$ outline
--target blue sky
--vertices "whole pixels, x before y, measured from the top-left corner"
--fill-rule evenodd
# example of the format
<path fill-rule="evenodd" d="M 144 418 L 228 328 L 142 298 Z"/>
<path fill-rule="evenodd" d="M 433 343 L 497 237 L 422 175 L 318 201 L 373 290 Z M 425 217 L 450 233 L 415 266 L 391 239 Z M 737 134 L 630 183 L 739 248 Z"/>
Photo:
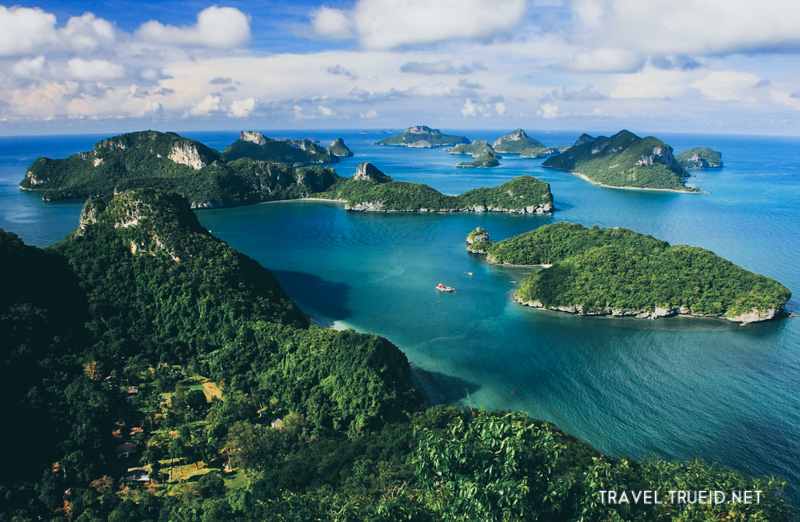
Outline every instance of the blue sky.
<path fill-rule="evenodd" d="M 91 2 L 47 1 L 0 5 L 0 134 L 106 133 L 152 128 L 163 130 L 223 129 L 404 128 L 418 123 L 446 129 L 490 128 L 613 132 L 625 127 L 640 133 L 664 131 L 715 133 L 800 134 L 800 3 L 793 0 L 673 0 L 666 2 L 643 0 L 470 0 L 234 1 L 216 4 L 198 0 L 179 2 L 111 0 Z"/>

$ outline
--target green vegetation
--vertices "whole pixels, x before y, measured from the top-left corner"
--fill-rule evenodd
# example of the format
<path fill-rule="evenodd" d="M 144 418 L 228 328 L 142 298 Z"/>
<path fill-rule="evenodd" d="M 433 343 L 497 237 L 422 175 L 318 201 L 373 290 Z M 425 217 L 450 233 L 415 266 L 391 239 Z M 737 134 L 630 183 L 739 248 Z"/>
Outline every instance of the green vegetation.
<path fill-rule="evenodd" d="M 458 163 L 455 167 L 467 168 L 490 167 L 494 167 L 500 164 L 498 160 L 500 156 L 486 141 L 480 140 L 476 140 L 470 144 L 460 144 L 448 150 L 451 154 L 462 155 L 472 155 L 474 159 L 472 162 Z"/>
<path fill-rule="evenodd" d="M 595 183 L 616 187 L 663 189 L 698 192 L 699 189 L 684 186 L 684 181 L 689 175 L 672 156 L 672 147 L 653 137 L 640 138 L 624 129 L 610 138 L 604 137 L 595 138 L 583 134 L 574 145 L 558 155 L 550 157 L 543 163 L 543 167 L 574 172 L 585 176 Z"/>
<path fill-rule="evenodd" d="M 311 163 L 322 164 L 335 163 L 339 161 L 339 157 L 347 154 L 334 154 L 330 148 L 326 149 L 307 139 L 295 140 L 275 140 L 265 137 L 261 132 L 243 131 L 237 141 L 227 147 L 224 151 L 225 157 L 229 160 L 235 160 L 241 158 L 245 158 L 274 163 L 299 164 L 307 164 Z M 344 149 L 349 151 L 340 138 L 336 150 L 341 153 Z"/>
<path fill-rule="evenodd" d="M 529 137 L 521 128 L 514 131 L 497 139 L 492 146 L 495 151 L 502 153 L 513 153 L 520 154 L 520 157 L 529 158 L 540 158 L 549 156 L 557 153 L 556 149 L 550 148 L 538 141 Z"/>
<path fill-rule="evenodd" d="M 411 384 L 409 362 L 394 345 L 378 336 L 311 328 L 268 271 L 204 231 L 182 197 L 148 190 L 88 201 L 78 230 L 47 251 L 25 246 L 16 236 L 0 231 L 0 325 L 3 402 L 0 408 L 8 472 L 0 477 L 0 513 L 8 520 L 210 521 L 513 520 L 791 520 L 792 514 L 780 496 L 785 484 L 779 480 L 751 478 L 698 461 L 688 463 L 608 457 L 552 425 L 515 412 L 466 411 L 441 405 L 417 412 L 420 396 Z M 601 491 L 657 490 L 663 500 L 670 490 L 760 490 L 759 504 L 690 505 L 602 504 Z M 137 453 L 117 456 L 124 441 Z M 148 475 L 137 486 L 136 472 Z"/>
<path fill-rule="evenodd" d="M 407 129 L 401 133 L 381 140 L 376 144 L 381 145 L 387 145 L 428 148 L 445 145 L 455 145 L 461 143 L 469 143 L 469 140 L 463 136 L 442 134 L 438 129 L 432 129 L 426 126 L 415 126 Z"/>
<path fill-rule="evenodd" d="M 637 315 L 651 317 L 680 314 L 726 318 L 730 320 L 749 322 L 768 319 L 780 314 L 791 295 L 791 291 L 776 281 L 748 271 L 704 249 L 681 245 L 671 246 L 666 242 L 625 229 L 588 229 L 578 224 L 557 222 L 497 243 L 483 241 L 467 245 L 470 251 L 487 255 L 490 262 L 520 265 L 553 265 L 533 274 L 522 282 L 515 295 L 516 301 L 533 306 L 596 315 Z"/>
<path fill-rule="evenodd" d="M 334 156 L 339 157 L 352 157 L 354 154 L 344 142 L 342 138 L 337 138 L 327 147 L 327 151 Z"/>
<path fill-rule="evenodd" d="M 721 153 L 706 147 L 698 147 L 686 151 L 674 157 L 684 169 L 698 169 L 721 168 L 723 164 Z"/>
<path fill-rule="evenodd" d="M 96 144 L 93 151 L 76 154 L 65 159 L 38 158 L 29 168 L 20 185 L 22 189 L 43 191 L 43 199 L 50 200 L 82 198 L 98 195 L 106 197 L 129 189 L 148 188 L 184 193 L 196 208 L 232 206 L 268 201 L 300 198 L 327 188 L 339 178 L 332 169 L 317 166 L 293 168 L 289 165 L 265 162 L 243 157 L 232 161 L 201 143 L 183 138 L 176 134 L 148 131 L 127 134 L 104 140 Z M 269 140 L 281 147 L 304 153 L 301 149 L 280 142 Z M 257 146 L 253 143 L 239 141 L 243 144 Z"/>
<path fill-rule="evenodd" d="M 447 196 L 425 185 L 396 181 L 368 163 L 362 163 L 353 178 L 346 178 L 339 181 L 326 192 L 316 195 L 320 197 L 346 201 L 346 208 L 357 210 L 384 211 L 433 211 L 440 212 L 463 211 L 501 211 L 531 213 L 552 212 L 552 197 L 547 183 L 527 175 L 518 177 L 494 188 L 482 188 L 471 190 L 458 196 Z"/>

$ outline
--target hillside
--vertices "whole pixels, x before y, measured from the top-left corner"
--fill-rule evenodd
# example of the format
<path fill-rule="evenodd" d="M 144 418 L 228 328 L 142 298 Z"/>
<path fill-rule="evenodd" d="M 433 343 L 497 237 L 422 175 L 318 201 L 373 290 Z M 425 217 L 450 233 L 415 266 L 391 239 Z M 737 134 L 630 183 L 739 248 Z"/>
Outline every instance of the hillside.
<path fill-rule="evenodd" d="M 459 144 L 454 147 L 447 149 L 450 154 L 459 155 L 470 155 L 474 158 L 472 162 L 466 162 L 458 163 L 455 167 L 464 168 L 494 167 L 499 165 L 499 161 L 500 156 L 486 141 L 480 140 L 476 140 L 470 144 Z"/>
<path fill-rule="evenodd" d="M 547 147 L 537 140 L 530 138 L 522 129 L 518 129 L 497 139 L 492 145 L 494 150 L 501 153 L 511 153 L 520 154 L 520 157 L 529 158 L 540 158 L 559 153 L 556 149 Z"/>
<path fill-rule="evenodd" d="M 458 196 L 445 195 L 426 185 L 399 181 L 394 180 L 369 163 L 361 163 L 353 177 L 341 179 L 326 192 L 316 194 L 317 197 L 346 201 L 345 208 L 351 210 L 389 212 L 485 212 L 548 213 L 553 211 L 553 200 L 547 183 L 527 175 L 518 177 L 497 187 L 473 189 Z"/>
<path fill-rule="evenodd" d="M 412 126 L 401 133 L 381 140 L 376 144 L 383 145 L 402 146 L 416 148 L 429 148 L 446 145 L 455 145 L 461 143 L 469 144 L 469 140 L 465 136 L 443 134 L 437 129 L 432 129 L 424 125 Z"/>
<path fill-rule="evenodd" d="M 547 266 L 523 281 L 515 294 L 516 302 L 530 306 L 586 315 L 631 316 L 653 318 L 677 315 L 724 318 L 731 321 L 746 323 L 768 320 L 781 315 L 792 292 L 776 281 L 746 270 L 702 248 L 680 245 L 671 246 L 666 242 L 625 229 L 587 229 L 578 224 L 556 223 L 495 243 L 489 242 L 485 229 L 476 230 L 468 236 L 468 251 L 485 255 L 491 263 Z"/>
<path fill-rule="evenodd" d="M 228 161 L 245 158 L 273 163 L 297 164 L 301 165 L 312 164 L 329 164 L 338 162 L 340 156 L 347 156 L 348 152 L 352 154 L 341 139 L 336 140 L 330 147 L 326 149 L 307 139 L 293 140 L 276 140 L 268 138 L 259 132 L 251 131 L 242 131 L 237 141 L 227 147 L 223 152 Z"/>
<path fill-rule="evenodd" d="M 541 166 L 548 168 L 573 172 L 584 176 L 594 183 L 613 187 L 654 189 L 699 192 L 699 189 L 688 187 L 684 184 L 689 175 L 673 156 L 671 147 L 655 137 L 641 138 L 630 132 L 623 130 L 609 138 L 602 136 L 596 138 L 585 134 L 578 139 L 575 144 L 558 155 L 549 157 Z"/>
<path fill-rule="evenodd" d="M 245 157 L 232 160 L 198 142 L 184 138 L 176 134 L 147 131 L 121 135 L 98 142 L 92 151 L 79 153 L 64 159 L 38 158 L 29 168 L 19 186 L 24 190 L 42 191 L 44 200 L 75 199 L 98 195 L 106 197 L 129 189 L 150 188 L 184 193 L 194 208 L 209 208 L 242 205 L 268 201 L 299 198 L 311 193 L 326 189 L 339 178 L 330 167 L 311 166 L 294 168 L 286 164 L 270 163 Z M 294 158 L 299 160 L 304 151 L 289 144 L 272 140 L 273 146 L 299 154 Z M 335 158 L 314 144 L 309 150 L 321 150 L 324 157 Z M 260 146 L 245 140 L 244 145 Z"/>
<path fill-rule="evenodd" d="M 684 169 L 700 169 L 721 168 L 723 164 L 721 153 L 706 147 L 698 147 L 686 151 L 674 157 Z"/>
<path fill-rule="evenodd" d="M 785 483 L 774 478 L 756 479 L 698 461 L 683 463 L 654 458 L 642 460 L 608 456 L 546 422 L 515 412 L 472 410 L 440 405 L 417 411 L 420 396 L 411 383 L 409 362 L 396 346 L 379 336 L 311 327 L 269 271 L 214 237 L 198 223 L 185 197 L 151 190 L 138 190 L 87 202 L 78 230 L 47 251 L 25 246 L 16 236 L 0 231 L 0 324 L 4 401 L 0 405 L 1 441 L 14 449 L 4 459 L 14 472 L 0 475 L 0 513 L 8 520 L 228 520 L 232 521 L 383 520 L 602 520 L 724 519 L 731 509 L 728 504 L 704 505 L 700 516 L 695 505 L 604 504 L 598 500 L 604 491 L 636 489 L 657 491 L 662 498 L 690 483 L 700 490 L 761 491 L 761 502 L 736 505 L 738 520 L 789 521 L 793 515 L 781 497 Z M 387 183 L 376 170 L 364 168 L 360 182 Z"/>

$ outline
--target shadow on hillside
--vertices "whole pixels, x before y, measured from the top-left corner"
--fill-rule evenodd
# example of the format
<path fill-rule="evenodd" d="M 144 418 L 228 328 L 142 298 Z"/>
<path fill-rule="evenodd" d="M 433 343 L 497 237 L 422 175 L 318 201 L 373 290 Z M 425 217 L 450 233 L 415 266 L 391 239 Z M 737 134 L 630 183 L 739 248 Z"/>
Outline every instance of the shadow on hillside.
<path fill-rule="evenodd" d="M 344 305 L 348 298 L 350 291 L 350 286 L 346 284 L 324 280 L 318 276 L 303 272 L 280 270 L 273 270 L 274 275 L 278 278 L 282 286 L 292 300 L 307 314 L 314 324 L 323 327 L 333 327 L 334 321 L 346 319 L 352 314 Z"/>
<path fill-rule="evenodd" d="M 459 403 L 463 400 L 466 406 L 467 390 L 472 394 L 480 389 L 480 385 L 461 378 L 412 366 L 412 379 L 416 387 L 420 389 L 424 396 L 423 408 L 439 404 L 452 404 Z"/>

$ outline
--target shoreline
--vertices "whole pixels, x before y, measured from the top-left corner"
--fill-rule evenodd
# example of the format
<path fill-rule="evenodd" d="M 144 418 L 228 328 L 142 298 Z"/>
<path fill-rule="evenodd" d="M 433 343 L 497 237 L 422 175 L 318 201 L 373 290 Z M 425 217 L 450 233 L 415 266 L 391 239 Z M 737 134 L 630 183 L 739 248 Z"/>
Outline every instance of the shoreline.
<path fill-rule="evenodd" d="M 694 194 L 707 194 L 709 193 L 703 190 L 696 191 L 674 189 L 660 188 L 634 187 L 627 187 L 607 185 L 593 180 L 584 174 L 570 171 L 573 174 L 596 186 L 607 188 L 626 190 L 632 190 L 649 191 Z"/>

